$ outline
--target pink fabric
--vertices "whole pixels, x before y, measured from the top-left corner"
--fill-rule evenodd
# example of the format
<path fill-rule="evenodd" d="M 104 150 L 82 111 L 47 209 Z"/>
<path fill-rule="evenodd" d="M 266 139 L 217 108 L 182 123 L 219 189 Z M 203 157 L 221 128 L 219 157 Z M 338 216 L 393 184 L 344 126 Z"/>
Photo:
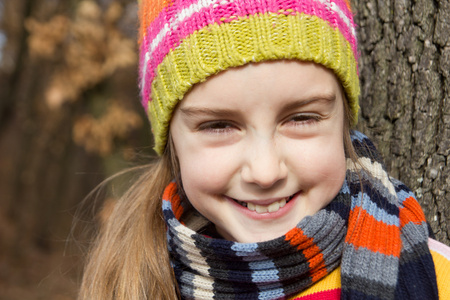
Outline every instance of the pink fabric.
<path fill-rule="evenodd" d="M 430 238 L 428 241 L 428 245 L 430 249 L 440 254 L 450 261 L 450 247 L 440 242 Z"/>
<path fill-rule="evenodd" d="M 145 36 L 150 40 L 153 40 L 156 36 L 166 24 L 173 23 L 173 19 L 178 16 L 180 12 L 188 8 L 192 5 L 199 4 L 202 0 L 186 0 L 184 1 L 176 1 L 169 7 L 161 11 L 157 18 L 153 21 Z M 266 2 L 264 7 L 252 7 L 247 5 L 248 9 L 246 11 L 250 12 L 250 14 L 254 14 L 258 12 L 262 12 L 269 11 L 274 12 L 278 11 L 280 7 L 285 7 L 284 2 L 288 1 L 273 0 Z M 341 0 L 332 0 L 328 2 L 333 4 L 339 8 L 349 20 L 352 20 L 352 16 L 351 12 L 347 7 L 345 1 Z M 233 3 L 240 1 L 234 1 L 230 0 L 227 6 L 234 5 Z M 320 4 L 318 0 L 313 0 L 310 2 L 316 2 Z M 354 27 L 353 21 L 350 26 Z M 282 2 L 282 5 L 277 4 Z M 216 3 L 220 3 L 218 0 Z M 238 6 L 241 4 L 237 4 Z"/>
<path fill-rule="evenodd" d="M 340 297 L 341 289 L 339 288 L 337 289 L 335 289 L 327 291 L 318 292 L 310 295 L 299 297 L 292 299 L 293 300 L 336 300 L 340 299 Z"/>
<path fill-rule="evenodd" d="M 146 107 L 150 92 L 146 83 L 152 81 L 155 75 L 154 71 L 170 50 L 176 48 L 181 42 L 185 38 L 195 31 L 214 23 L 230 22 L 229 17 L 233 16 L 244 17 L 248 15 L 253 15 L 257 13 L 265 13 L 270 12 L 277 13 L 281 8 L 294 10 L 293 14 L 302 12 L 309 15 L 315 15 L 329 22 L 333 27 L 338 28 L 351 45 L 355 56 L 357 56 L 356 41 L 349 28 L 341 18 L 338 13 L 328 9 L 325 4 L 312 0 L 299 4 L 294 1 L 291 4 L 281 0 L 268 0 L 263 7 L 255 7 L 254 2 L 250 3 L 245 0 L 237 0 L 233 2 L 219 5 L 212 10 L 211 6 L 206 7 L 195 13 L 191 16 L 180 22 L 178 26 L 170 29 L 158 45 L 154 50 L 146 66 L 143 65 L 145 62 L 145 55 L 150 49 L 148 47 L 164 26 L 166 24 L 183 9 L 195 2 L 191 0 L 187 0 L 173 5 L 161 13 L 148 29 L 147 35 L 145 36 L 141 45 L 141 76 L 145 76 L 140 80 L 143 84 L 142 104 Z M 335 0 L 334 2 L 347 16 L 349 13 L 345 3 L 343 1 Z M 352 27 L 354 28 L 354 24 L 348 15 Z M 146 67 L 146 72 L 142 71 Z"/>
<path fill-rule="evenodd" d="M 232 20 L 228 18 L 232 16 L 243 17 L 258 13 L 265 13 L 270 12 L 277 13 L 281 7 L 293 9 L 295 13 L 304 13 L 310 15 L 315 15 L 327 21 L 334 27 L 339 29 L 347 40 L 351 43 L 353 52 L 356 54 L 356 42 L 354 37 L 345 23 L 336 12 L 328 10 L 326 6 L 318 1 L 311 0 L 307 3 L 303 2 L 299 5 L 295 2 L 290 5 L 285 4 L 276 5 L 286 1 L 270 1 L 267 6 L 256 8 L 249 1 L 243 0 L 237 0 L 233 2 L 218 6 L 212 11 L 211 7 L 206 7 L 197 12 L 193 13 L 190 17 L 184 20 L 175 28 L 171 28 L 153 52 L 160 57 L 155 57 L 156 66 L 160 63 L 169 50 L 177 47 L 181 42 L 185 38 L 195 31 L 214 23 L 222 24 L 224 18 L 226 23 Z M 161 14 L 150 27 L 148 33 L 143 40 L 143 44 L 150 44 L 168 21 L 172 17 L 166 14 Z M 167 13 L 178 13 L 174 4 Z M 355 27 L 352 21 L 351 26 Z M 341 6 L 341 11 L 345 11 Z M 162 18 L 166 19 L 164 22 Z"/>

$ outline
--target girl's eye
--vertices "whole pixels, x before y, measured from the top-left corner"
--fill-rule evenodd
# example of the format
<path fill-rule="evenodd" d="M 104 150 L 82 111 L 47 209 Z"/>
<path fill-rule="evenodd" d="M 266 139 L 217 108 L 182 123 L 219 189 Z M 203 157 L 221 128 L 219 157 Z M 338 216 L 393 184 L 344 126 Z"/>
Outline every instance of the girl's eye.
<path fill-rule="evenodd" d="M 209 121 L 211 122 L 206 122 L 201 124 L 198 128 L 199 131 L 203 131 L 215 133 L 225 133 L 230 131 L 236 128 L 236 126 L 230 122 L 226 121 Z"/>
<path fill-rule="evenodd" d="M 302 113 L 300 114 L 296 114 L 287 119 L 287 123 L 290 124 L 297 126 L 300 125 L 312 125 L 319 122 L 321 120 L 321 116 L 316 114 L 306 114 Z"/>

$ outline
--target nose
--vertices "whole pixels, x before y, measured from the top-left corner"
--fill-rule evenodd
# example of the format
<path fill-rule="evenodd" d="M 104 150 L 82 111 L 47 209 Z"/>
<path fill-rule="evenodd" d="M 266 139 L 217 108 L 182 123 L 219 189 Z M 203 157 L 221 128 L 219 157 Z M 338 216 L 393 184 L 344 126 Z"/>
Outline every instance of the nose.
<path fill-rule="evenodd" d="M 284 160 L 273 139 L 268 139 L 260 138 L 253 141 L 250 146 L 249 144 L 244 154 L 243 152 L 245 161 L 242 168 L 241 175 L 243 180 L 248 183 L 252 183 L 266 189 L 271 187 L 286 178 L 287 174 L 287 167 Z"/>

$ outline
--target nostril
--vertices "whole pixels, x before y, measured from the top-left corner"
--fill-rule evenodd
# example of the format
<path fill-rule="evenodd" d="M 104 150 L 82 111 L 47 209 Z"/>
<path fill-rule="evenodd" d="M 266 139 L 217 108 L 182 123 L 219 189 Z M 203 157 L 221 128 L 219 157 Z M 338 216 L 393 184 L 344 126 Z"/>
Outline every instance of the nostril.
<path fill-rule="evenodd" d="M 248 183 L 252 183 L 257 185 L 260 187 L 265 189 L 270 188 L 282 181 L 287 177 L 287 173 L 286 169 L 282 166 L 275 168 L 262 168 L 260 165 L 258 168 L 254 168 L 247 166 L 241 172 L 243 180 Z"/>

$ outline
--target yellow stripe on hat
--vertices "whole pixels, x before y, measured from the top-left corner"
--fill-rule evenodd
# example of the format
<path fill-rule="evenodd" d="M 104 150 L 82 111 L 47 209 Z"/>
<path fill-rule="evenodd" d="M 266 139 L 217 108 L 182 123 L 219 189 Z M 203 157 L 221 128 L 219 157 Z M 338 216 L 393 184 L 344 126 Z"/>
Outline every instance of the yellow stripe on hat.
<path fill-rule="evenodd" d="M 169 52 L 157 69 L 151 88 L 151 99 L 148 112 L 154 133 L 155 141 L 155 151 L 161 155 L 164 150 L 167 140 L 169 123 L 174 109 L 177 104 L 194 84 L 204 81 L 210 76 L 231 67 L 241 66 L 247 63 L 283 59 L 296 59 L 304 61 L 312 61 L 322 65 L 334 71 L 344 88 L 353 117 L 356 123 L 358 113 L 359 81 L 357 71 L 357 62 L 350 44 L 338 29 L 331 27 L 329 23 L 317 17 L 303 14 L 283 14 L 267 13 L 238 19 L 229 23 L 213 24 L 191 34 L 175 49 Z"/>

